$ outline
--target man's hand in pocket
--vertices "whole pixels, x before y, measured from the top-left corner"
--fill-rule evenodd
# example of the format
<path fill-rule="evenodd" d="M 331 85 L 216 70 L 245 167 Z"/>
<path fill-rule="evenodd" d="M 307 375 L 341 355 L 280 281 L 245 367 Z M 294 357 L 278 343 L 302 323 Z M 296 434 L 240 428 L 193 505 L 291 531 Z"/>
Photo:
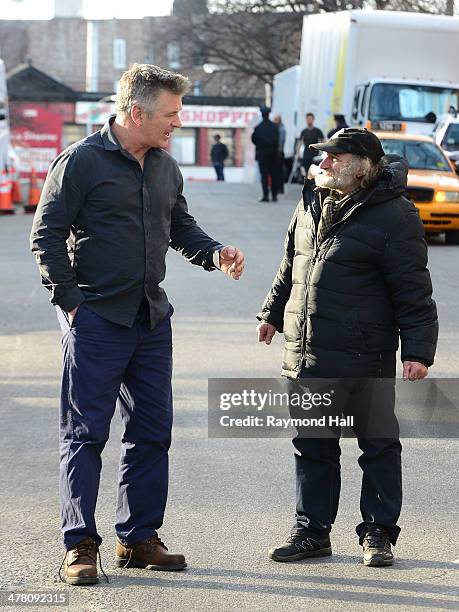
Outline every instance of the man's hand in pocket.
<path fill-rule="evenodd" d="M 71 326 L 76 315 L 79 305 L 77 307 L 72 310 L 68 312 L 69 322 L 69 323 Z"/>

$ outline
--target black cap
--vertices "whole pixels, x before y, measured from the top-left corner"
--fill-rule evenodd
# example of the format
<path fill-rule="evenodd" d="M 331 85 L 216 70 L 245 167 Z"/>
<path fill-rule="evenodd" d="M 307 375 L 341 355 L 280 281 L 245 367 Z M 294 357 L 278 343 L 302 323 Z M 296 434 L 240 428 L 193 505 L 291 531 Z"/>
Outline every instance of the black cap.
<path fill-rule="evenodd" d="M 375 163 L 379 161 L 385 154 L 380 141 L 375 134 L 366 129 L 354 128 L 345 128 L 334 134 L 328 141 L 322 143 L 312 144 L 308 148 L 331 153 L 350 153 L 364 157 L 368 157 Z"/>

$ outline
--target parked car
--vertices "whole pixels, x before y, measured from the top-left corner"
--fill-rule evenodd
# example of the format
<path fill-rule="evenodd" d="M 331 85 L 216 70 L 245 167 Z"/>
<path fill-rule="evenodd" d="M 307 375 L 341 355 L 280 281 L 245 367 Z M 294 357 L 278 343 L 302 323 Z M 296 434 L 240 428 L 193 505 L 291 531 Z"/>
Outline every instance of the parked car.
<path fill-rule="evenodd" d="M 408 184 L 406 193 L 418 210 L 424 225 L 426 233 L 432 235 L 444 233 L 446 242 L 450 244 L 459 244 L 459 179 L 454 166 L 439 146 L 428 136 L 415 135 L 396 132 L 381 132 L 377 133 L 386 154 L 394 154 L 399 155 L 407 159 L 409 165 Z"/>
<path fill-rule="evenodd" d="M 427 235 L 435 235 L 444 233 L 446 242 L 450 244 L 459 244 L 459 179 L 455 166 L 431 137 L 392 131 L 377 133 L 386 154 L 395 154 L 403 157 L 408 161 L 409 167 L 406 195 L 413 203 L 419 211 Z M 319 170 L 318 166 L 322 156 L 314 157 L 314 163 L 309 169 L 308 178 L 313 179 Z"/>
<path fill-rule="evenodd" d="M 444 150 L 446 154 L 457 166 L 459 162 L 459 118 L 456 111 L 441 118 L 436 125 L 434 129 L 433 136 L 436 143 Z"/>

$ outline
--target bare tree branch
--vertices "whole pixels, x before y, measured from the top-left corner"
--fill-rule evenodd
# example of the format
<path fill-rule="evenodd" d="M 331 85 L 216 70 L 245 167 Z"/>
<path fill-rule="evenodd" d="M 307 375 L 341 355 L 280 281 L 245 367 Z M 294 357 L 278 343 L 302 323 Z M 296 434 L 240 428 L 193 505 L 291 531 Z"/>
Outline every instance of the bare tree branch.
<path fill-rule="evenodd" d="M 187 57 L 196 57 L 196 49 L 206 63 L 216 65 L 216 71 L 207 77 L 205 82 L 216 80 L 231 90 L 242 78 L 236 78 L 236 74 L 246 78 L 244 95 L 259 95 L 265 83 L 271 84 L 275 74 L 299 62 L 301 40 L 302 16 L 313 13 L 365 8 L 373 8 L 381 10 L 396 10 L 431 13 L 446 13 L 450 8 L 451 0 L 234 0 L 208 0 L 209 14 L 192 15 L 186 19 L 172 19 L 164 32 L 164 41 L 177 40 L 184 51 L 184 69 Z"/>

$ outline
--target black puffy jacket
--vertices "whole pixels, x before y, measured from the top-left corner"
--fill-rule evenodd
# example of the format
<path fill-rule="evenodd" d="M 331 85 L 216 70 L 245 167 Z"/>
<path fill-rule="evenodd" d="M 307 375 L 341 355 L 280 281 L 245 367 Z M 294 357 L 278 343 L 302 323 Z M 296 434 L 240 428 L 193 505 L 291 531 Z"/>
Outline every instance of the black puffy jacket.
<path fill-rule="evenodd" d="M 385 352 L 397 350 L 400 335 L 402 360 L 420 361 L 429 367 L 433 362 L 438 333 L 437 315 L 427 263 L 427 250 L 422 223 L 415 207 L 404 196 L 408 168 L 404 159 L 390 156 L 376 185 L 360 192 L 341 209 L 321 244 L 316 244 L 316 233 L 321 211 L 321 201 L 328 194 L 328 190 L 316 190 L 314 198 L 308 198 L 305 189 L 289 227 L 285 243 L 285 255 L 258 318 L 273 325 L 285 335 L 282 374 L 294 378 L 298 377 L 301 367 L 307 368 L 312 375 L 334 377 L 363 375 L 365 361 Z"/>

